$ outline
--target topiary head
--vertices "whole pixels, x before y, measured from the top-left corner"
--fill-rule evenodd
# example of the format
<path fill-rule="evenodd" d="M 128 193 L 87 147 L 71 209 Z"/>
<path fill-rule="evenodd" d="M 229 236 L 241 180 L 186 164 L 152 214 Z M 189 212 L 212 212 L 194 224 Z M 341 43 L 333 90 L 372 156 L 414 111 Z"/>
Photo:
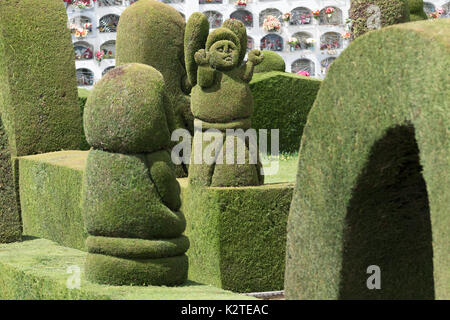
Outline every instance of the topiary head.
<path fill-rule="evenodd" d="M 210 58 L 209 62 L 211 67 L 220 71 L 228 71 L 233 69 L 237 67 L 239 62 L 239 56 L 240 56 L 238 47 L 232 42 L 228 40 L 221 40 L 214 43 L 209 50 Z"/>
<path fill-rule="evenodd" d="M 241 65 L 244 59 L 246 54 L 246 50 L 242 49 L 247 46 L 247 41 L 248 41 L 246 28 L 243 22 L 239 20 L 235 19 L 228 19 L 223 23 L 222 27 L 226 28 L 232 31 L 239 38 L 240 44 L 242 50 L 240 51 L 239 62 L 238 64 Z"/>
<path fill-rule="evenodd" d="M 132 63 L 119 66 L 108 72 L 95 86 L 88 98 L 84 113 L 84 128 L 87 141 L 93 148 L 120 153 L 146 153 L 166 148 L 170 142 L 170 135 L 166 115 L 167 102 L 166 91 L 163 77 L 161 73 L 151 66 L 136 63 Z"/>

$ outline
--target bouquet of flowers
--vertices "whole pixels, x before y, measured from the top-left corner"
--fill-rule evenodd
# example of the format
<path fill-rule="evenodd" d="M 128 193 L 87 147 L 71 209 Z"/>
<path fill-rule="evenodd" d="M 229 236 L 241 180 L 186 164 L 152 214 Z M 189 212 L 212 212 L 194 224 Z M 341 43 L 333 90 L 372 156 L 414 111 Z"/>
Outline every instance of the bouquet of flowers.
<path fill-rule="evenodd" d="M 68 4 L 66 5 L 71 5 L 79 9 L 83 9 L 90 8 L 92 5 L 91 0 L 63 0 Z M 94 2 L 97 0 L 92 0 Z"/>
<path fill-rule="evenodd" d="M 95 55 L 96 60 L 99 62 L 100 62 L 105 58 L 105 54 L 103 50 L 98 50 L 96 54 Z"/>
<path fill-rule="evenodd" d="M 289 37 L 288 43 L 291 47 L 295 47 L 298 43 L 299 42 L 297 38 L 293 37 L 291 37 L 290 39 Z"/>
<path fill-rule="evenodd" d="M 85 23 L 83 27 L 85 29 L 89 32 L 92 32 L 92 23 Z"/>
<path fill-rule="evenodd" d="M 287 22 L 290 20 L 292 15 L 290 14 L 292 13 L 287 12 L 289 13 L 285 13 L 283 16 L 283 20 Z"/>
<path fill-rule="evenodd" d="M 311 15 L 309 14 L 305 15 L 301 15 L 300 20 L 302 24 L 305 24 L 310 23 L 310 19 Z"/>
<path fill-rule="evenodd" d="M 342 34 L 341 37 L 345 40 L 351 39 L 350 38 L 351 36 L 349 32 L 346 32 Z"/>
<path fill-rule="evenodd" d="M 236 6 L 241 7 L 245 7 L 247 4 L 247 0 L 237 0 L 235 3 Z"/>
<path fill-rule="evenodd" d="M 315 40 L 312 38 L 307 38 L 306 41 L 305 41 L 308 47 L 309 49 L 309 47 L 313 47 L 314 46 Z"/>
<path fill-rule="evenodd" d="M 243 17 L 243 22 L 247 24 L 251 24 L 253 20 L 252 16 L 251 15 L 247 15 Z"/>
<path fill-rule="evenodd" d="M 295 74 L 309 77 L 310 75 L 311 74 L 307 71 L 303 70 L 299 71 Z"/>
<path fill-rule="evenodd" d="M 280 23 L 279 19 L 271 15 L 269 15 L 264 19 L 263 28 L 267 31 L 278 31 L 281 27 L 281 23 Z"/>
<path fill-rule="evenodd" d="M 313 16 L 315 19 L 319 19 L 320 17 L 320 11 L 318 10 L 316 10 L 312 12 Z"/>
<path fill-rule="evenodd" d="M 435 19 L 440 18 L 440 17 L 444 12 L 444 10 L 443 9 L 439 9 L 434 12 L 431 12 L 429 15 L 429 16 L 431 19 Z"/>
<path fill-rule="evenodd" d="M 88 32 L 88 30 L 83 28 L 76 28 L 75 33 L 75 37 L 78 38 L 83 38 L 87 36 Z"/>
<path fill-rule="evenodd" d="M 329 7 L 327 8 L 326 8 L 325 12 L 330 19 L 331 17 L 335 12 L 335 9 L 333 7 Z"/>
<path fill-rule="evenodd" d="M 114 55 L 112 51 L 110 49 L 106 54 L 105 52 L 104 59 L 113 59 L 114 57 Z"/>

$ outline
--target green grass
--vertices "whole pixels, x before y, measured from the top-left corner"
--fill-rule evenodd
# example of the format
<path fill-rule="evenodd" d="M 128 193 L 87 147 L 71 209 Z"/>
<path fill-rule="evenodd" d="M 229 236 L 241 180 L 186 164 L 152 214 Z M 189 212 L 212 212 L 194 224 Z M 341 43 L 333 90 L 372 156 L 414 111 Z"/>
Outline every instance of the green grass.
<path fill-rule="evenodd" d="M 211 286 L 189 281 L 185 285 L 177 287 L 151 286 L 147 287 L 129 286 L 110 286 L 91 283 L 84 278 L 84 264 L 86 253 L 75 249 L 59 246 L 49 240 L 33 238 L 28 238 L 27 241 L 8 244 L 0 244 L 0 300 L 17 299 L 87 299 L 152 300 L 205 299 L 209 300 L 216 299 L 226 300 L 243 299 L 252 299 L 249 297 L 236 294 Z M 66 283 L 71 274 L 66 273 L 69 266 L 79 266 L 81 270 L 81 289 L 67 289 Z"/>
<path fill-rule="evenodd" d="M 274 163 L 278 162 L 278 168 L 279 168 L 277 173 L 273 175 L 264 175 L 264 183 L 267 184 L 282 183 L 291 182 L 295 182 L 296 178 L 298 163 L 298 153 L 282 153 L 278 158 L 274 157 L 270 157 L 269 160 L 270 162 L 266 164 L 263 164 L 263 168 L 268 169 L 277 164 Z"/>

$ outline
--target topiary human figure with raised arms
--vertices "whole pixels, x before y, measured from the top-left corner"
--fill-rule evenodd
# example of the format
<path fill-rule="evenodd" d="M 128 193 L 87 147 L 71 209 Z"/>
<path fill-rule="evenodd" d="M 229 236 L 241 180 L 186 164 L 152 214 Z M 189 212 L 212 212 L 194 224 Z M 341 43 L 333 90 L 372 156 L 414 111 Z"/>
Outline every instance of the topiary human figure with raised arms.
<path fill-rule="evenodd" d="M 208 24 L 207 19 L 202 13 L 194 13 L 187 23 L 185 38 L 185 53 L 188 76 L 191 82 L 197 84 L 192 88 L 191 99 L 191 110 L 194 116 L 196 131 L 194 137 L 189 175 L 190 183 L 194 185 L 226 187 L 234 186 L 257 185 L 264 183 L 259 162 L 252 161 L 249 149 L 249 140 L 244 141 L 238 136 L 230 140 L 234 145 L 234 150 L 227 153 L 227 141 L 225 135 L 227 129 L 241 129 L 246 130 L 251 127 L 251 117 L 253 110 L 253 98 L 248 84 L 252 78 L 255 66 L 262 62 L 263 56 L 259 50 L 253 50 L 249 53 L 247 62 L 243 65 L 247 38 L 245 27 L 242 22 L 235 20 L 227 20 L 222 27 L 213 31 L 208 35 Z M 219 154 L 223 154 L 223 162 L 205 163 L 202 156 L 200 164 L 195 158 L 203 154 L 203 150 L 211 149 L 211 141 L 204 141 L 198 138 L 200 134 L 209 129 L 217 129 L 222 136 L 222 147 L 210 156 L 217 160 Z M 244 163 L 237 163 L 240 142 L 244 145 L 245 159 Z M 229 164 L 226 157 L 235 159 L 233 164 Z M 201 126 L 202 130 L 197 130 Z"/>
<path fill-rule="evenodd" d="M 177 285 L 186 282 L 188 263 L 185 253 L 190 245 L 188 239 L 182 235 L 187 224 L 181 211 L 180 187 L 176 179 L 172 162 L 166 149 L 170 142 L 170 134 L 166 112 L 167 105 L 165 84 L 162 74 L 148 65 L 134 63 L 119 66 L 107 73 L 97 84 L 88 98 L 84 115 L 84 127 L 87 140 L 92 147 L 88 154 L 83 184 L 82 202 L 86 228 L 89 235 L 87 242 L 86 274 L 88 279 L 95 282 L 116 285 Z"/>

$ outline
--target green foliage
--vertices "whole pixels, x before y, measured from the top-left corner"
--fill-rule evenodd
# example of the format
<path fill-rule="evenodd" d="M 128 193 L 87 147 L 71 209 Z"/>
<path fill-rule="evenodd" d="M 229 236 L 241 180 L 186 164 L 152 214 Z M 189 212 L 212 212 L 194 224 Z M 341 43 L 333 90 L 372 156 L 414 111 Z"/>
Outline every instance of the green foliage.
<path fill-rule="evenodd" d="M 170 104 L 175 117 L 175 124 L 171 131 L 176 127 L 189 129 L 193 134 L 193 118 L 189 106 L 189 99 L 190 85 L 188 84 L 184 58 L 184 43 L 185 21 L 178 11 L 167 4 L 151 0 L 142 0 L 127 8 L 121 15 L 118 30 L 116 44 L 116 66 L 131 63 L 140 63 L 149 65 L 160 71 L 164 78 Z"/>
<path fill-rule="evenodd" d="M 84 129 L 88 143 L 94 148 L 116 152 L 127 153 L 139 153 L 156 151 L 168 147 L 170 143 L 170 134 L 165 113 L 165 88 L 162 75 L 151 66 L 134 63 L 117 67 L 105 75 L 95 86 L 88 98 L 84 113 Z"/>
<path fill-rule="evenodd" d="M 264 55 L 264 59 L 262 63 L 256 66 L 254 72 L 257 73 L 267 72 L 274 71 L 285 72 L 286 67 L 284 59 L 277 53 L 269 50 L 263 50 L 262 52 Z"/>
<path fill-rule="evenodd" d="M 185 228 L 185 220 L 182 212 L 173 212 L 163 204 L 154 183 L 151 179 L 144 155 L 127 155 L 115 153 L 110 153 L 98 150 L 91 150 L 87 158 L 82 195 L 82 206 L 85 217 L 85 222 L 88 233 L 94 236 L 152 239 L 180 237 Z"/>
<path fill-rule="evenodd" d="M 426 19 L 428 19 L 427 15 L 424 10 L 424 5 L 423 0 L 408 0 L 408 3 L 410 11 L 410 21 L 428 20 Z"/>
<path fill-rule="evenodd" d="M 281 184 L 254 187 L 236 188 L 194 188 L 190 186 L 182 188 L 183 210 L 188 221 L 186 233 L 192 243 L 188 251 L 189 263 L 189 279 L 240 292 L 270 291 L 283 289 L 287 218 L 292 195 L 292 185 Z"/>
<path fill-rule="evenodd" d="M 352 0 L 349 14 L 349 18 L 352 19 L 352 36 L 355 38 L 360 36 L 370 30 L 367 25 L 370 17 L 376 17 L 376 11 L 369 9 L 373 5 L 377 6 L 381 12 L 381 27 L 385 27 L 391 25 L 410 21 L 410 16 L 408 4 L 408 0 Z M 375 20 L 371 20 L 371 22 L 375 23 Z"/>
<path fill-rule="evenodd" d="M 0 300 L 7 300 L 67 300 L 79 299 L 86 300 L 182 300 L 190 299 L 217 300 L 255 299 L 249 297 L 222 290 L 212 286 L 189 281 L 178 287 L 154 286 L 111 286 L 92 283 L 86 279 L 84 265 L 87 253 L 82 251 L 60 246 L 46 239 L 23 239 L 27 241 L 0 245 L 0 272 L 1 276 L 0 287 Z M 68 278 L 75 275 L 76 270 L 71 274 L 66 273 L 70 266 L 79 266 L 81 270 L 81 284 L 79 289 L 71 289 L 67 288 Z"/>
<path fill-rule="evenodd" d="M 153 259 L 127 259 L 98 254 L 89 253 L 86 257 L 85 270 L 86 268 L 86 278 L 90 281 L 101 284 L 116 285 L 160 285 L 171 286 L 180 285 L 186 282 L 187 278 L 188 264 L 188 259 L 186 255 Z"/>
<path fill-rule="evenodd" d="M 240 45 L 241 46 L 239 60 L 238 65 L 241 65 L 244 59 L 246 54 L 246 50 L 245 50 L 248 39 L 247 36 L 246 28 L 242 21 L 235 19 L 226 19 L 222 25 L 222 27 L 226 28 L 232 31 L 238 37 Z"/>
<path fill-rule="evenodd" d="M 250 86 L 253 95 L 255 112 L 252 117 L 252 128 L 257 129 L 268 129 L 268 149 L 270 152 L 270 129 L 279 129 L 279 142 L 280 152 L 298 152 L 303 129 L 306 123 L 308 114 L 314 102 L 320 87 L 321 81 L 316 79 L 283 72 L 272 72 L 268 73 L 255 74 Z"/>
<path fill-rule="evenodd" d="M 19 179 L 22 210 L 22 215 L 24 234 L 34 236 L 46 238 L 68 247 L 85 250 L 85 240 L 87 236 L 80 206 L 83 170 L 88 152 L 78 151 L 64 151 L 23 157 L 19 158 Z"/>
<path fill-rule="evenodd" d="M 449 233 L 450 217 L 447 210 L 450 206 L 450 115 L 448 70 L 450 66 L 449 19 L 442 19 L 397 25 L 372 32 L 354 41 L 331 66 L 308 118 L 301 142 L 297 180 L 288 223 L 287 254 L 285 288 L 288 299 L 335 299 L 340 298 L 401 299 L 446 299 L 450 297 Z M 381 268 L 382 290 L 368 290 L 364 285 L 368 277 L 366 270 L 372 264 Z"/>
<path fill-rule="evenodd" d="M 77 100 L 76 78 L 73 57 L 73 47 L 69 30 L 67 28 L 67 15 L 62 1 L 44 0 L 37 3 L 33 0 L 21 1 L 0 1 L 0 107 L 3 123 L 8 134 L 11 157 L 20 156 L 66 149 L 79 149 L 81 141 L 81 123 Z"/>
<path fill-rule="evenodd" d="M 6 243 L 20 240 L 21 238 L 22 228 L 20 216 L 20 205 L 18 199 L 18 194 L 16 191 L 16 185 L 14 180 L 13 169 L 8 139 L 7 135 L 4 129 L 2 121 L 0 116 L 0 243 Z"/>

